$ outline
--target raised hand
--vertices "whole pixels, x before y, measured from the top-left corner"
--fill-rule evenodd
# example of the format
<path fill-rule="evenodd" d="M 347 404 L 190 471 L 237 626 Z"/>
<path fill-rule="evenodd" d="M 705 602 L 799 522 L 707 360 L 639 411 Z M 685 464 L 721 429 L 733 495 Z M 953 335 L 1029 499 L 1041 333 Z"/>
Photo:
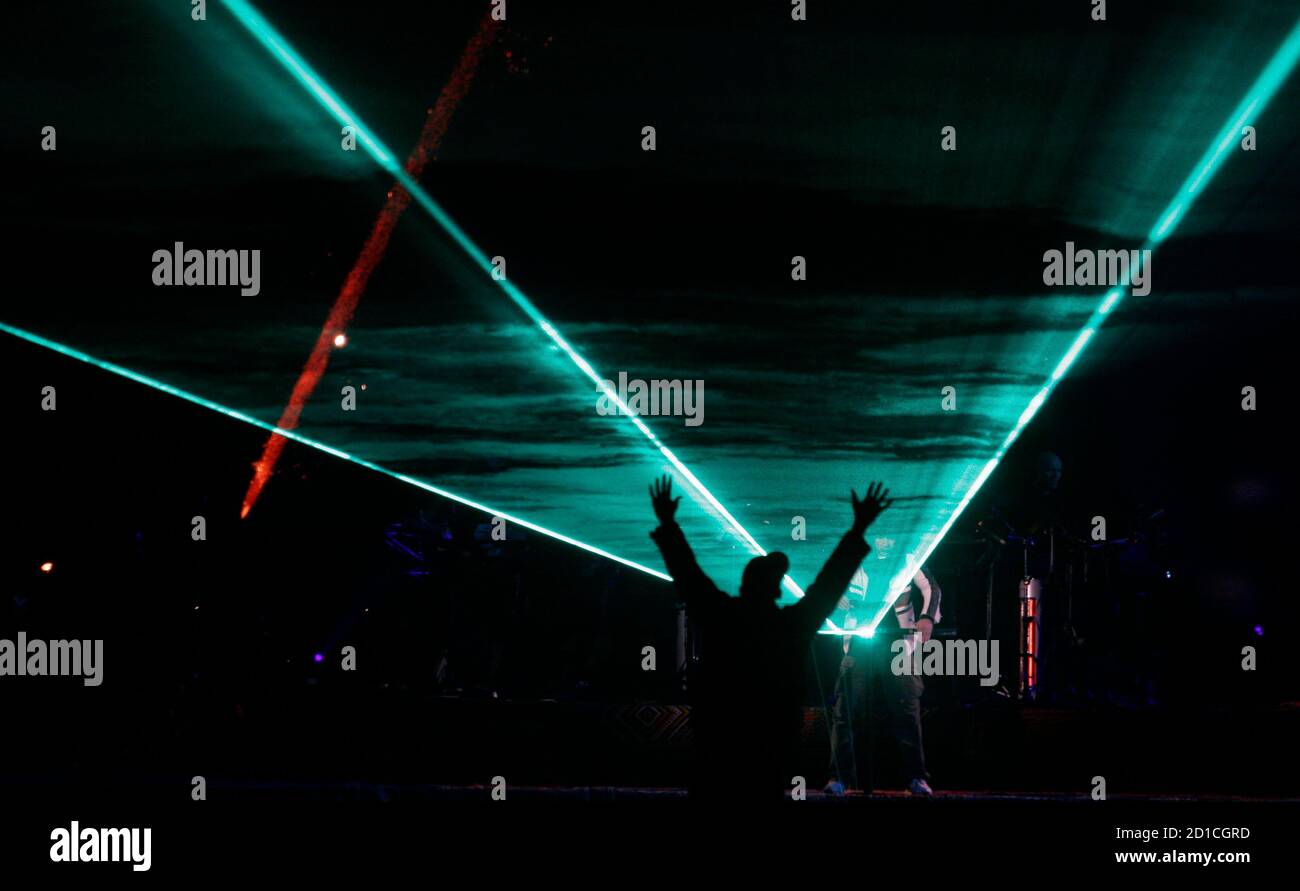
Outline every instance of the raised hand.
<path fill-rule="evenodd" d="M 883 482 L 872 482 L 864 496 L 860 501 L 855 490 L 851 490 L 853 511 L 854 515 L 853 529 L 859 533 L 864 532 L 879 515 L 892 504 L 892 500 L 888 498 L 889 491 L 883 488 Z"/>
<path fill-rule="evenodd" d="M 672 498 L 672 480 L 670 476 L 664 475 L 649 487 L 650 494 L 655 515 L 661 524 L 667 524 L 673 521 L 681 497 Z"/>

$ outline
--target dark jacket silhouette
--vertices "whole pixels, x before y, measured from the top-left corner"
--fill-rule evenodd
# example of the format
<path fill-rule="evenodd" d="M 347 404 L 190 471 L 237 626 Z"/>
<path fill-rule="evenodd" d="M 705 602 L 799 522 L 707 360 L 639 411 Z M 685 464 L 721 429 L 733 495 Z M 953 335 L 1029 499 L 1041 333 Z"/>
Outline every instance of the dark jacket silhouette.
<path fill-rule="evenodd" d="M 783 609 L 775 603 L 788 562 L 780 553 L 756 558 L 747 565 L 738 599 L 721 591 L 701 569 L 678 524 L 670 519 L 652 533 L 703 643 L 700 671 L 692 694 L 692 724 L 696 740 L 696 762 L 691 785 L 692 799 L 781 799 L 799 772 L 799 747 L 804 691 L 804 666 L 813 636 L 836 606 L 869 549 L 857 527 L 843 537 L 803 599 Z"/>

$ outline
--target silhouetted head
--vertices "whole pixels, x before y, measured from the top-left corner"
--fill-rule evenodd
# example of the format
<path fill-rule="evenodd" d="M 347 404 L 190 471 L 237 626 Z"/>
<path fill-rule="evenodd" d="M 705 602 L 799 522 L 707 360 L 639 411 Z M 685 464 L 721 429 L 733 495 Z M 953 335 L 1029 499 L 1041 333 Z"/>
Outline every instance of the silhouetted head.
<path fill-rule="evenodd" d="M 789 568 L 788 558 L 783 553 L 775 552 L 768 555 L 754 558 L 748 563 L 743 573 L 740 591 L 741 597 L 750 601 L 773 602 L 779 598 L 781 582 Z"/>
<path fill-rule="evenodd" d="M 1050 494 L 1055 492 L 1060 483 L 1063 472 L 1063 465 L 1061 459 L 1055 454 L 1049 451 L 1042 451 L 1035 458 L 1033 477 L 1035 489 L 1042 494 Z"/>

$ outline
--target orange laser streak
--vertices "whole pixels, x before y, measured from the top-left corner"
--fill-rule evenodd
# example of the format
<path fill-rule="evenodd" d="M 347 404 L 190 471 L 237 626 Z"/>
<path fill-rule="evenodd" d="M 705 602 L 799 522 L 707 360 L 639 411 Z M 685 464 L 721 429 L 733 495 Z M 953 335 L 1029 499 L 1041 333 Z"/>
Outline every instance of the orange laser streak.
<path fill-rule="evenodd" d="M 336 337 L 344 333 L 353 316 L 371 275 L 385 254 L 392 232 L 411 200 L 409 193 L 398 184 L 394 184 L 355 263 L 344 282 L 277 424 L 280 429 L 292 430 L 297 427 L 303 410 L 326 370 Z M 467 44 L 456 67 L 433 107 L 429 110 L 417 144 L 406 161 L 405 169 L 412 178 L 418 180 L 426 166 L 436 153 L 454 112 L 467 93 L 484 53 L 496 37 L 497 24 L 488 14 L 484 17 L 477 31 Z M 288 439 L 273 432 L 264 445 L 261 457 L 254 465 L 254 474 L 245 496 L 240 516 L 247 517 L 270 478 Z"/>

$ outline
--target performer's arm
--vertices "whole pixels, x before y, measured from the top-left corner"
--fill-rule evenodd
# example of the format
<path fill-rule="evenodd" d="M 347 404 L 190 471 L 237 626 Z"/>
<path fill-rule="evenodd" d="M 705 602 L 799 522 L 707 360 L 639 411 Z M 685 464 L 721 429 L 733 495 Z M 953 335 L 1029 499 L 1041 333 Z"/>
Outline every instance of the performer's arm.
<path fill-rule="evenodd" d="M 932 633 L 933 628 L 941 619 L 941 590 L 935 578 L 925 569 L 921 567 L 914 578 L 914 584 L 921 596 L 919 604 L 914 604 L 914 608 L 918 608 L 918 617 L 915 622 L 916 627 L 922 632 L 922 641 L 928 641 Z"/>

